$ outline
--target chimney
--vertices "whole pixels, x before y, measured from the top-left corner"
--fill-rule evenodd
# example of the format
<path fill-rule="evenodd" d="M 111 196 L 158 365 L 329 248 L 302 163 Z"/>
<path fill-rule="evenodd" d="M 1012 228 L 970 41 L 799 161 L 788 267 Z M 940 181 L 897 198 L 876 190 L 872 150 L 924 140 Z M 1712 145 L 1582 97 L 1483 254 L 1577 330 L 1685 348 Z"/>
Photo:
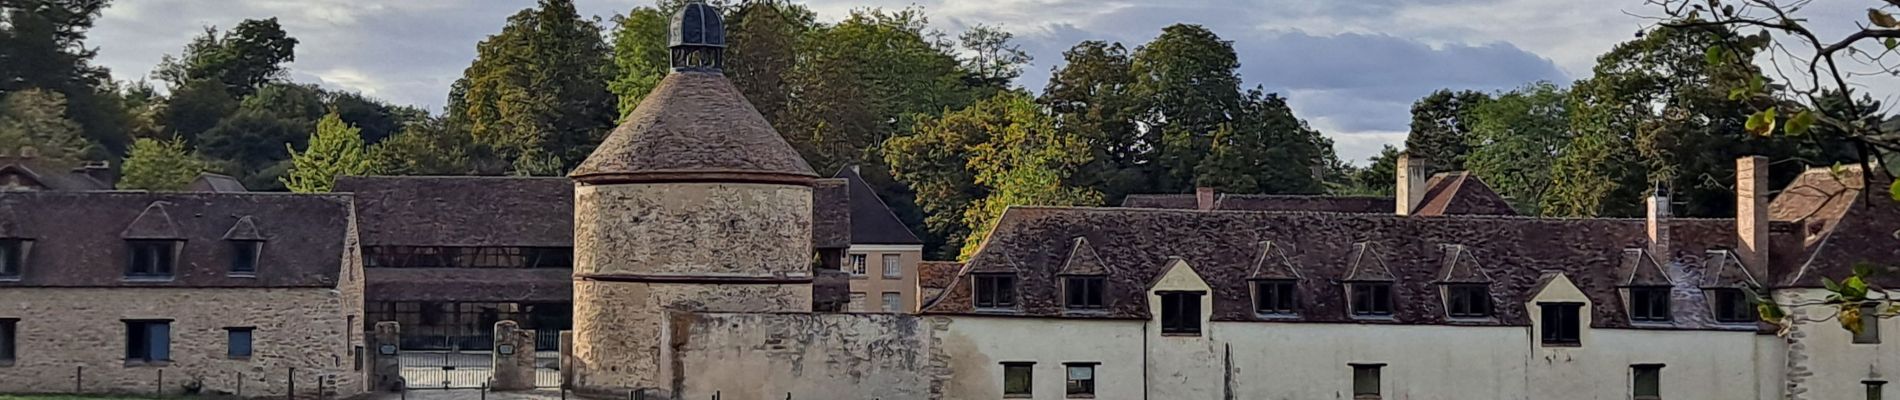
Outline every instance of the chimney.
<path fill-rule="evenodd" d="M 1736 223 L 1738 243 L 1736 251 L 1744 266 L 1761 271 L 1768 271 L 1770 258 L 1768 208 L 1768 164 L 1766 156 L 1746 156 L 1736 159 Z"/>
<path fill-rule="evenodd" d="M 108 188 L 116 187 L 117 175 L 110 165 L 109 161 L 90 161 L 72 171 L 74 172 L 89 176 L 103 184 Z"/>
<path fill-rule="evenodd" d="M 1407 153 L 1400 153 L 1396 161 L 1395 207 L 1397 215 L 1404 216 L 1410 215 L 1421 203 L 1426 192 L 1425 184 L 1429 176 L 1431 167 L 1428 161 L 1424 159 L 1414 159 Z"/>
<path fill-rule="evenodd" d="M 1211 187 L 1204 187 L 1196 187 L 1196 192 L 1197 208 L 1202 211 L 1206 211 L 1213 210 L 1215 205 L 1216 193 L 1215 189 Z"/>
<path fill-rule="evenodd" d="M 1672 214 L 1669 193 L 1659 181 L 1647 201 L 1646 224 L 1649 242 L 1649 251 L 1659 260 L 1666 261 L 1671 259 L 1669 229 L 1668 224 Z"/>

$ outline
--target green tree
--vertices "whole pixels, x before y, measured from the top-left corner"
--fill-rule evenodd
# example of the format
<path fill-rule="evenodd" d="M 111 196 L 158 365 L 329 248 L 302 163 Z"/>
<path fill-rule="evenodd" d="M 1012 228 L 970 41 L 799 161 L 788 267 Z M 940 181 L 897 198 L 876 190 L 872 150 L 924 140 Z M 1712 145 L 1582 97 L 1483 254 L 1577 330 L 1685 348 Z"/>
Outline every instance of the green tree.
<path fill-rule="evenodd" d="M 815 27 L 815 14 L 803 6 L 775 0 L 750 0 L 742 3 L 730 12 L 725 22 L 729 30 L 725 73 L 760 113 L 775 122 L 781 120 L 790 107 L 791 83 L 790 77 L 798 61 L 797 42 L 802 35 Z"/>
<path fill-rule="evenodd" d="M 1117 204 L 1128 194 L 1152 192 L 1154 172 L 1150 163 L 1153 139 L 1140 129 L 1136 120 L 1138 102 L 1131 92 L 1133 80 L 1130 70 L 1130 54 L 1121 44 L 1098 41 L 1083 41 L 1064 52 L 1064 64 L 1053 72 L 1038 101 L 1052 112 L 1058 127 L 1066 135 L 1079 138 L 1087 142 L 1091 150 L 1091 162 L 1079 171 L 1079 183 L 1094 188 L 1103 194 L 1107 204 Z"/>
<path fill-rule="evenodd" d="M 204 34 L 193 39 L 179 57 L 165 56 L 155 72 L 157 77 L 170 83 L 176 88 L 197 80 L 211 80 L 223 84 L 227 92 L 234 97 L 244 98 L 266 84 L 281 79 L 285 73 L 284 63 L 294 61 L 294 48 L 299 42 L 284 31 L 275 18 L 259 20 L 245 20 L 229 31 L 220 33 L 215 27 L 206 27 Z"/>
<path fill-rule="evenodd" d="M 1396 161 L 1401 150 L 1391 145 L 1385 145 L 1378 155 L 1368 158 L 1369 165 L 1352 171 L 1350 178 L 1351 185 L 1339 192 L 1348 195 L 1377 196 L 1394 196 L 1396 181 Z"/>
<path fill-rule="evenodd" d="M 505 172 L 509 166 L 502 162 L 486 148 L 477 144 L 468 133 L 441 119 L 426 119 L 407 126 L 403 131 L 373 146 L 370 152 L 382 173 L 397 175 L 493 175 Z"/>
<path fill-rule="evenodd" d="M 1014 34 L 994 26 L 979 24 L 969 28 L 958 36 L 960 46 L 971 55 L 962 60 L 964 68 L 971 76 L 970 80 L 980 86 L 1005 87 L 1022 74 L 1022 70 L 1033 58 L 1012 41 Z"/>
<path fill-rule="evenodd" d="M 147 138 L 140 138 L 135 141 L 131 147 L 129 156 L 124 160 L 121 179 L 117 182 L 118 189 L 125 190 L 180 191 L 206 169 L 206 164 L 195 154 L 189 151 L 185 143 L 179 139 L 163 140 Z"/>
<path fill-rule="evenodd" d="M 0 100 L 0 155 L 17 155 L 24 148 L 33 148 L 39 158 L 59 161 L 68 164 L 75 164 L 83 159 L 89 146 L 83 137 L 80 125 L 65 117 L 66 107 L 64 96 L 56 92 L 40 90 L 23 90 L 10 93 Z"/>
<path fill-rule="evenodd" d="M 1248 92 L 1234 122 L 1220 125 L 1210 141 L 1210 153 L 1200 160 L 1196 170 L 1196 185 L 1216 188 L 1225 192 L 1315 194 L 1325 191 L 1319 175 L 1328 165 L 1330 150 L 1322 152 L 1321 148 L 1331 149 L 1331 142 L 1293 115 L 1283 98 L 1257 89 Z"/>
<path fill-rule="evenodd" d="M 1166 192 L 1184 192 L 1192 187 L 1201 158 L 1210 153 L 1213 134 L 1224 124 L 1233 122 L 1230 117 L 1238 114 L 1243 99 L 1240 90 L 1239 61 L 1230 43 L 1200 25 L 1177 24 L 1165 28 L 1160 36 L 1136 51 L 1131 61 L 1131 69 L 1134 80 L 1131 90 L 1135 97 L 1143 101 L 1140 119 L 1148 130 L 1160 132 L 1153 161 L 1157 165 L 1156 190 Z"/>
<path fill-rule="evenodd" d="M 612 60 L 617 70 L 608 86 L 617 99 L 617 116 L 623 116 L 632 111 L 671 69 L 668 47 L 669 15 L 654 7 L 636 7 L 627 14 L 614 16 L 616 27 L 612 33 Z"/>
<path fill-rule="evenodd" d="M 607 90 L 609 78 L 615 76 L 609 50 L 597 25 L 580 17 L 571 0 L 541 0 L 536 8 L 522 10 L 510 18 L 501 32 L 478 43 L 476 59 L 454 86 L 448 112 L 454 122 L 464 125 L 478 142 L 496 149 L 512 166 L 514 173 L 546 175 L 561 174 L 589 155 L 617 118 L 614 95 Z"/>
<path fill-rule="evenodd" d="M 376 173 L 374 158 L 368 153 L 359 129 L 344 122 L 338 113 L 331 112 L 318 121 L 315 131 L 310 135 L 308 149 L 300 154 L 296 149 L 286 145 L 292 164 L 291 170 L 280 181 L 291 191 L 305 193 L 331 191 L 337 176 L 362 176 Z"/>
<path fill-rule="evenodd" d="M 1493 100 L 1477 106 L 1470 114 L 1469 150 L 1464 167 L 1481 178 L 1500 194 L 1506 197 L 1521 214 L 1539 215 L 1544 193 L 1550 189 L 1552 160 L 1560 156 L 1570 142 L 1570 118 L 1567 90 L 1547 82 L 1537 82 L 1499 95 Z"/>
<path fill-rule="evenodd" d="M 1489 95 L 1474 91 L 1453 91 L 1442 89 L 1429 94 L 1414 103 L 1412 110 L 1412 121 L 1406 143 L 1406 150 L 1411 156 L 1427 160 L 1440 170 L 1464 170 L 1465 155 L 1469 152 L 1470 133 L 1472 126 L 1472 111 L 1491 100 Z"/>
<path fill-rule="evenodd" d="M 111 86 L 110 76 L 107 69 L 91 64 L 98 51 L 85 43 L 88 31 L 109 2 L 105 0 L 17 0 L 0 2 L 0 98 L 19 90 L 42 89 L 61 94 L 65 99 L 67 117 L 80 125 L 84 136 L 100 150 L 99 156 L 115 156 L 123 153 L 129 141 L 125 132 L 128 118 L 123 105 Z"/>
<path fill-rule="evenodd" d="M 237 111 L 240 102 L 230 95 L 220 83 L 210 80 L 197 80 L 173 89 L 169 98 L 160 111 L 162 125 L 168 136 L 182 139 L 189 143 L 196 143 L 201 134 L 217 126 L 221 120 Z"/>
<path fill-rule="evenodd" d="M 223 162 L 226 172 L 242 178 L 254 176 L 288 157 L 282 150 L 286 145 L 302 149 L 306 144 L 313 121 L 301 118 L 284 118 L 265 110 L 245 109 L 221 121 L 218 125 L 202 134 L 196 148 L 204 156 Z"/>

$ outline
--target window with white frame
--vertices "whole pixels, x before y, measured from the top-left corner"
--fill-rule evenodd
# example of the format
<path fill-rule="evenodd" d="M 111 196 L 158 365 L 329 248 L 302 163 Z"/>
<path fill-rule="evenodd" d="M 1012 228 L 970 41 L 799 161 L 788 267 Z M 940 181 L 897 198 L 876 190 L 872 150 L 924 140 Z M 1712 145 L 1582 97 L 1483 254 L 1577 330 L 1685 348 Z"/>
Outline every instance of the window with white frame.
<path fill-rule="evenodd" d="M 889 279 L 898 279 L 902 277 L 901 256 L 894 254 L 885 254 L 881 256 L 882 266 L 882 277 Z"/>
<path fill-rule="evenodd" d="M 901 294 L 898 292 L 884 292 L 882 295 L 882 308 L 885 313 L 897 313 L 903 311 L 902 305 Z"/>
<path fill-rule="evenodd" d="M 845 268 L 846 272 L 850 273 L 853 277 L 859 277 L 867 275 L 867 265 L 868 255 L 864 254 L 849 254 L 846 259 Z"/>
<path fill-rule="evenodd" d="M 1095 370 L 1098 363 L 1088 362 L 1065 363 L 1066 380 L 1065 398 L 1094 398 L 1096 393 L 1096 385 Z"/>

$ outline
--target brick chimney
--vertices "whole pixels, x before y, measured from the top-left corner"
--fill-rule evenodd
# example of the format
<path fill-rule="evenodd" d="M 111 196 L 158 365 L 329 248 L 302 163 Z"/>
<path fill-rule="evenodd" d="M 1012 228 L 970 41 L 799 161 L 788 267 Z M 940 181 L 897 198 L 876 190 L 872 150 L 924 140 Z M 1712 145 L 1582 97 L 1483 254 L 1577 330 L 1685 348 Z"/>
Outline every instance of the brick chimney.
<path fill-rule="evenodd" d="M 1196 191 L 1197 209 L 1203 211 L 1213 210 L 1215 205 L 1216 195 L 1215 189 L 1211 187 L 1197 187 Z"/>
<path fill-rule="evenodd" d="M 1659 182 L 1653 190 L 1647 201 L 1646 225 L 1649 243 L 1649 251 L 1659 260 L 1666 261 L 1672 258 L 1670 251 L 1669 220 L 1672 216 L 1671 205 L 1668 190 Z"/>
<path fill-rule="evenodd" d="M 1402 216 L 1410 215 L 1420 204 L 1424 197 L 1426 189 L 1425 185 L 1430 174 L 1431 167 L 1429 162 L 1423 158 L 1415 159 L 1407 153 L 1400 153 L 1396 160 L 1395 171 L 1396 175 L 1395 194 L 1396 214 Z"/>
<path fill-rule="evenodd" d="M 1736 251 L 1744 266 L 1761 271 L 1767 271 L 1770 258 L 1768 207 L 1768 161 L 1766 157 L 1758 156 L 1747 156 L 1736 159 L 1736 223 L 1738 243 Z"/>

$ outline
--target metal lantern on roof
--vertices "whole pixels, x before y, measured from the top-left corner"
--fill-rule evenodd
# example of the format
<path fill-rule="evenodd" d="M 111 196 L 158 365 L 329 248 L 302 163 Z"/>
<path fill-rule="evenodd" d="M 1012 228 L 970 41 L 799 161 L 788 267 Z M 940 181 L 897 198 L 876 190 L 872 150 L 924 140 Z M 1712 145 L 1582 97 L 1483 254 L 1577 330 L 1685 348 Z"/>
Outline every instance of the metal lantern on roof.
<path fill-rule="evenodd" d="M 671 19 L 669 43 L 672 68 L 677 71 L 720 71 L 723 66 L 723 52 L 726 45 L 726 38 L 721 14 L 718 8 L 699 0 L 695 0 L 684 5 Z"/>

